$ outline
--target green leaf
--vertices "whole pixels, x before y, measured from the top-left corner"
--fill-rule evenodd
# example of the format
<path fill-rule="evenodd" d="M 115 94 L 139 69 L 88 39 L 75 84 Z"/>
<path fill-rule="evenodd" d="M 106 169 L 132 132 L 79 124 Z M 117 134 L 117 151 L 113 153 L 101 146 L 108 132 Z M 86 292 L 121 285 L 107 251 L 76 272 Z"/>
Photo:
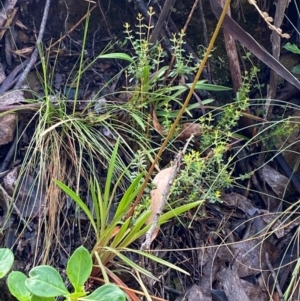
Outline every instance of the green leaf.
<path fill-rule="evenodd" d="M 87 206 L 75 192 L 63 183 L 59 181 L 55 180 L 54 181 L 59 188 L 65 192 L 68 196 L 72 198 L 75 202 L 84 212 L 87 216 L 90 222 L 93 227 L 96 234 L 98 233 L 98 230 L 92 214 L 92 213 Z"/>
<path fill-rule="evenodd" d="M 149 76 L 150 72 L 149 70 L 149 66 L 148 64 L 144 66 L 143 71 L 143 82 L 146 83 L 149 81 Z"/>
<path fill-rule="evenodd" d="M 75 292 L 82 292 L 83 290 L 82 288 L 84 284 L 90 275 L 91 273 L 93 264 L 91 255 L 90 254 L 87 249 L 82 246 L 78 248 L 77 248 L 68 261 L 67 266 L 66 272 L 69 279 L 75 290 Z"/>
<path fill-rule="evenodd" d="M 67 298 L 68 301 L 77 300 L 81 297 L 82 297 L 86 296 L 87 292 L 83 292 L 85 291 L 81 292 L 75 292 L 68 295 Z"/>
<path fill-rule="evenodd" d="M 146 232 L 150 227 L 150 225 L 145 225 L 146 222 L 152 213 L 151 211 L 148 211 L 141 213 L 140 216 L 139 216 L 132 227 L 131 231 L 128 233 L 122 242 L 119 246 L 122 247 L 126 247 L 130 245 L 130 244 L 138 239 L 146 233 Z M 141 228 L 143 227 L 143 229 L 141 232 Z"/>
<path fill-rule="evenodd" d="M 138 193 L 141 185 L 139 184 L 144 174 L 142 173 L 137 176 L 123 195 L 122 199 L 120 201 L 115 214 L 113 221 L 115 221 L 121 218 L 126 214 L 129 207 L 131 203 Z"/>
<path fill-rule="evenodd" d="M 53 301 L 57 300 L 53 297 L 48 297 L 50 298 L 44 297 L 40 297 L 33 295 L 32 294 L 31 301 Z"/>
<path fill-rule="evenodd" d="M 90 186 L 89 188 L 91 195 L 93 203 L 95 215 L 96 217 L 96 226 L 98 230 L 98 232 L 101 227 L 100 207 L 101 208 L 103 208 L 99 206 L 103 204 L 101 192 L 98 181 L 95 177 L 93 182 L 92 178 L 90 181 Z M 97 192 L 96 194 L 96 190 L 97 188 Z M 98 199 L 99 197 L 99 201 L 98 203 Z M 95 181 L 95 185 L 94 183 Z"/>
<path fill-rule="evenodd" d="M 106 54 L 100 55 L 96 58 L 101 59 L 119 59 L 128 61 L 132 63 L 134 63 L 134 60 L 128 55 L 124 53 L 108 53 L 110 54 Z"/>
<path fill-rule="evenodd" d="M 150 259 L 151 260 L 156 262 L 160 264 L 170 268 L 178 271 L 187 275 L 189 275 L 191 274 L 173 264 L 147 252 L 139 250 L 130 249 L 126 248 L 125 250 L 126 250 L 129 252 L 133 252 L 139 254 L 140 256 L 144 256 Z"/>
<path fill-rule="evenodd" d="M 139 272 L 145 275 L 146 276 L 151 278 L 157 281 L 159 281 L 160 280 L 151 273 L 151 272 L 146 269 L 143 268 L 139 265 L 131 260 L 126 256 L 122 254 L 123 253 L 118 250 L 110 247 L 106 247 L 105 249 L 115 254 L 123 263 L 124 264 L 131 268 L 131 269 Z"/>
<path fill-rule="evenodd" d="M 216 91 L 228 91 L 233 89 L 228 87 L 218 85 L 210 84 L 206 83 L 205 80 L 201 80 L 196 83 L 195 90 L 199 90 Z M 186 84 L 190 87 L 193 85 L 191 84 Z"/>
<path fill-rule="evenodd" d="M 163 67 L 153 74 L 149 80 L 149 84 L 151 84 L 158 80 L 163 76 L 164 76 L 166 72 L 169 68 L 169 66 L 165 66 Z"/>
<path fill-rule="evenodd" d="M 14 256 L 11 250 L 10 249 L 2 248 L 0 250 L 0 279 L 2 278 L 8 273 L 12 266 L 14 261 Z"/>
<path fill-rule="evenodd" d="M 200 80 L 202 81 L 198 81 L 195 87 L 195 90 L 199 90 L 216 91 L 216 92 L 221 91 L 225 91 L 230 90 L 232 89 L 224 86 L 222 86 L 210 84 L 205 83 L 205 80 Z M 168 87 L 168 91 L 171 92 L 173 93 L 171 94 L 173 99 L 175 98 L 184 92 L 193 85 L 190 83 L 186 85 L 181 85 L 170 87 Z"/>
<path fill-rule="evenodd" d="M 292 68 L 292 73 L 298 75 L 300 74 L 300 65 L 297 65 Z"/>
<path fill-rule="evenodd" d="M 180 206 L 171 210 L 170 210 L 159 217 L 159 225 L 160 225 L 167 222 L 174 217 L 175 217 L 183 213 L 188 211 L 193 208 L 199 206 L 200 206 L 205 202 L 202 200 L 198 201 L 196 201 L 191 203 Z"/>
<path fill-rule="evenodd" d="M 142 118 L 137 114 L 131 114 L 131 116 L 139 125 L 142 129 L 144 132 L 146 128 L 146 127 L 144 123 L 143 118 Z"/>
<path fill-rule="evenodd" d="M 300 50 L 298 46 L 294 44 L 288 43 L 283 46 L 286 50 L 287 50 L 296 54 L 300 54 Z"/>
<path fill-rule="evenodd" d="M 113 150 L 109 164 L 109 166 L 106 178 L 104 194 L 104 201 L 107 205 L 109 201 L 109 194 L 111 190 L 110 189 L 111 187 L 113 174 L 115 169 L 115 165 L 116 159 L 118 155 L 118 149 L 120 141 L 120 139 L 117 139 L 116 143 Z M 107 213 L 109 212 L 105 212 L 105 215 L 109 214 Z"/>
<path fill-rule="evenodd" d="M 93 293 L 88 296 L 78 299 L 80 300 L 99 301 L 125 301 L 126 299 L 126 295 L 118 286 L 111 284 L 106 284 L 96 289 Z"/>
<path fill-rule="evenodd" d="M 131 218 L 128 218 L 122 225 L 119 230 L 117 234 L 114 238 L 110 245 L 113 248 L 117 247 L 122 241 L 125 238 L 123 237 L 127 237 L 127 236 L 130 231 L 128 228 L 130 224 Z"/>
<path fill-rule="evenodd" d="M 31 293 L 27 288 L 25 284 L 26 279 L 27 279 L 26 275 L 21 272 L 17 271 L 12 271 L 9 275 L 7 279 L 7 285 L 11 294 L 16 298 L 21 301 L 30 301 L 31 297 Z"/>
<path fill-rule="evenodd" d="M 25 284 L 31 293 L 37 296 L 44 297 L 55 297 L 63 295 L 68 295 L 69 293 L 64 284 L 62 279 L 57 270 L 50 266 L 42 265 L 32 269 L 29 274 L 30 278 L 26 280 Z"/>

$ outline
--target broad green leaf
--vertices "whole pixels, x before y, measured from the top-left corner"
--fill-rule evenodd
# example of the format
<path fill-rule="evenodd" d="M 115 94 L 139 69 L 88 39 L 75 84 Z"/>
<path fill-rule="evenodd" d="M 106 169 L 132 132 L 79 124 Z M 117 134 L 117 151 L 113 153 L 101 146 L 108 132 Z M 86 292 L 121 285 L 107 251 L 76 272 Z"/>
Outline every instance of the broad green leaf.
<path fill-rule="evenodd" d="M 12 266 L 14 261 L 14 256 L 11 250 L 10 249 L 2 248 L 0 250 L 0 279 L 2 278 L 8 273 Z"/>
<path fill-rule="evenodd" d="M 300 50 L 298 46 L 294 44 L 288 43 L 283 46 L 286 50 L 287 50 L 296 54 L 300 54 Z"/>
<path fill-rule="evenodd" d="M 9 275 L 7 279 L 7 285 L 11 294 L 16 298 L 21 301 L 30 301 L 32 295 L 30 291 L 27 288 L 25 284 L 26 279 L 27 279 L 26 275 L 21 272 L 17 271 L 12 271 Z"/>
<path fill-rule="evenodd" d="M 78 299 L 80 300 L 99 301 L 125 301 L 126 299 L 126 295 L 118 286 L 111 284 L 106 284 L 96 289 L 93 293 L 88 296 L 81 298 Z"/>
<path fill-rule="evenodd" d="M 33 295 L 32 296 L 30 301 L 53 301 L 57 300 L 53 297 L 48 297 L 50 298 L 44 297 L 40 297 Z"/>
<path fill-rule="evenodd" d="M 134 63 L 134 60 L 128 55 L 124 53 L 108 53 L 110 54 L 106 54 L 100 55 L 96 58 L 101 59 L 119 59 L 128 61 L 132 63 Z"/>
<path fill-rule="evenodd" d="M 75 290 L 75 292 L 82 292 L 82 288 L 84 284 L 87 280 L 91 273 L 93 264 L 91 255 L 88 251 L 87 249 L 82 246 L 78 248 L 77 248 L 68 261 L 67 266 L 66 272 L 69 279 Z"/>
<path fill-rule="evenodd" d="M 62 279 L 57 270 L 50 266 L 43 265 L 35 267 L 29 273 L 30 278 L 25 281 L 27 287 L 31 293 L 37 296 L 44 297 L 55 297 L 63 295 L 68 295 L 69 293 L 64 284 Z"/>
<path fill-rule="evenodd" d="M 187 110 L 198 109 L 200 108 L 198 101 L 197 103 L 191 104 L 187 107 Z M 202 100 L 202 104 L 205 105 L 206 105 L 215 101 L 215 100 L 211 98 L 207 98 L 209 99 Z"/>
<path fill-rule="evenodd" d="M 72 293 L 66 296 L 68 301 L 77 300 L 81 297 L 82 297 L 86 296 L 87 292 L 75 292 L 73 293 Z"/>

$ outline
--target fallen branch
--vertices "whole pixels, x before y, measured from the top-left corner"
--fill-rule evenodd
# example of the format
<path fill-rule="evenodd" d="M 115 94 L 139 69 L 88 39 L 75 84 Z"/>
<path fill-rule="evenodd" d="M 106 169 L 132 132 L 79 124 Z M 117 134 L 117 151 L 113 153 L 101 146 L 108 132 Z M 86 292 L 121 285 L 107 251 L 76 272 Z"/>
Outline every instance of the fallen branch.
<path fill-rule="evenodd" d="M 46 0 L 45 9 L 44 7 L 44 12 L 37 40 L 35 49 L 32 54 L 27 66 L 19 78 L 15 86 L 14 85 L 14 89 L 19 89 L 25 80 L 30 71 L 37 60 L 38 54 L 38 48 L 42 41 L 45 29 L 46 23 L 48 16 L 50 5 L 51 0 Z"/>

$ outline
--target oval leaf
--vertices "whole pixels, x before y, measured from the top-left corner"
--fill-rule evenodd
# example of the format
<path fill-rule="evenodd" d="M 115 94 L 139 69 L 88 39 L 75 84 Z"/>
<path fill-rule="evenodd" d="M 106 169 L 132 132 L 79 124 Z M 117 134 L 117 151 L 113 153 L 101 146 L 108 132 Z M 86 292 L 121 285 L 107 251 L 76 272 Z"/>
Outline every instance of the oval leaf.
<path fill-rule="evenodd" d="M 62 279 L 57 270 L 50 266 L 41 265 L 32 269 L 29 274 L 30 278 L 26 280 L 25 283 L 30 292 L 37 296 L 44 297 L 55 297 L 63 295 L 68 295 L 69 293 L 65 287 Z"/>
<path fill-rule="evenodd" d="M 92 258 L 90 254 L 87 249 L 81 246 L 82 247 L 77 248 L 70 258 L 67 265 L 66 273 L 76 292 L 78 292 L 82 291 L 82 287 L 90 275 L 92 270 L 92 264 L 93 266 Z"/>
<path fill-rule="evenodd" d="M 25 284 L 26 279 L 27 279 L 26 275 L 21 272 L 17 271 L 12 271 L 9 275 L 7 279 L 7 285 L 11 294 L 19 300 L 22 301 L 29 301 L 31 298 L 31 293 L 27 288 Z"/>
<path fill-rule="evenodd" d="M 11 250 L 10 249 L 2 248 L 0 250 L 0 279 L 2 278 L 8 273 L 12 266 L 14 261 L 14 256 Z"/>
<path fill-rule="evenodd" d="M 57 300 L 53 297 L 48 297 L 50 298 L 44 297 L 39 297 L 35 295 L 32 295 L 31 300 L 32 301 L 53 301 Z"/>
<path fill-rule="evenodd" d="M 118 286 L 111 284 L 106 284 L 97 289 L 91 294 L 90 295 L 83 298 L 80 298 L 80 300 L 99 301 L 125 301 L 126 299 L 126 295 Z"/>

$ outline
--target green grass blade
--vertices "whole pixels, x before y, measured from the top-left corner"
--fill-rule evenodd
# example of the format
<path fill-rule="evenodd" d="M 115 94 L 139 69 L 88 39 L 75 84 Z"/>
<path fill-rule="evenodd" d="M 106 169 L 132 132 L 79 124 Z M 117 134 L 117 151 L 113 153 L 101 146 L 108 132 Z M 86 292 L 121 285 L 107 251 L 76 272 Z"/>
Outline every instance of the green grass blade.
<path fill-rule="evenodd" d="M 90 183 L 90 191 L 94 207 L 96 218 L 97 229 L 100 229 L 100 221 L 101 223 L 100 216 L 100 209 L 97 195 L 95 190 L 95 186 L 91 178 Z"/>
<path fill-rule="evenodd" d="M 115 214 L 115 217 L 117 217 L 122 214 L 126 213 L 127 210 L 133 200 L 137 194 L 138 194 L 140 185 L 139 186 L 140 181 L 144 175 L 142 174 L 141 174 L 136 177 L 136 178 L 131 184 L 124 194 L 119 204 Z"/>
<path fill-rule="evenodd" d="M 181 214 L 188 211 L 193 208 L 194 208 L 203 204 L 205 202 L 202 200 L 191 203 L 183 205 L 179 207 L 172 209 L 162 215 L 161 216 L 159 219 L 159 223 L 160 225 L 167 222 L 174 217 L 176 217 Z"/>
<path fill-rule="evenodd" d="M 149 226 L 145 225 L 147 221 L 151 214 L 151 212 L 150 211 L 146 211 L 139 216 L 137 220 L 132 227 L 130 233 L 128 233 L 126 237 L 119 246 L 122 247 L 127 247 L 133 242 L 140 238 L 140 237 L 146 233 L 149 228 Z M 144 226 L 143 230 L 141 232 L 141 228 Z"/>
<path fill-rule="evenodd" d="M 103 54 L 98 56 L 97 58 L 100 59 L 119 59 L 129 61 L 130 63 L 134 63 L 134 60 L 128 55 L 124 53 L 110 53 L 106 54 Z"/>
<path fill-rule="evenodd" d="M 114 253 L 114 254 L 122 260 L 125 264 L 133 269 L 138 271 L 143 274 L 155 280 L 158 280 L 154 275 L 145 269 L 144 269 L 140 266 L 132 261 L 127 257 L 117 250 L 109 247 L 105 248 L 110 252 Z M 131 249 L 127 249 L 128 253 L 129 252 L 133 251 Z M 154 255 L 153 257 L 155 257 Z"/>
<path fill-rule="evenodd" d="M 87 216 L 96 234 L 98 233 L 98 230 L 92 214 L 88 207 L 86 205 L 76 193 L 63 183 L 59 181 L 55 180 L 54 181 L 59 188 L 65 192 L 68 196 L 72 198 L 75 202 L 84 212 Z"/>
<path fill-rule="evenodd" d="M 199 90 L 216 91 L 228 91 L 233 89 L 231 88 L 219 85 L 209 84 L 204 80 L 200 80 L 202 81 L 198 81 L 195 87 L 195 90 Z M 191 84 L 186 84 L 190 87 L 193 85 Z"/>
<path fill-rule="evenodd" d="M 113 175 L 115 168 L 116 156 L 117 158 L 118 152 L 118 148 L 120 140 L 119 137 L 116 142 L 115 146 L 111 155 L 110 161 L 109 162 L 109 166 L 107 174 L 106 183 L 105 181 L 104 199 L 105 207 L 108 208 L 109 198 L 110 191 L 112 180 Z"/>
<path fill-rule="evenodd" d="M 120 245 L 120 244 L 123 240 L 126 235 L 126 238 L 128 234 L 127 232 L 131 229 L 128 229 L 128 228 L 130 224 L 131 219 L 129 218 L 121 225 L 120 229 L 116 236 L 114 238 L 111 244 L 109 245 L 113 248 L 115 248 Z"/>
<path fill-rule="evenodd" d="M 136 253 L 142 256 L 144 256 L 158 263 L 168 267 L 172 269 L 176 270 L 187 275 L 191 275 L 189 273 L 173 264 L 158 257 L 151 254 L 147 252 L 142 251 L 140 250 L 126 249 L 126 251 Z"/>

